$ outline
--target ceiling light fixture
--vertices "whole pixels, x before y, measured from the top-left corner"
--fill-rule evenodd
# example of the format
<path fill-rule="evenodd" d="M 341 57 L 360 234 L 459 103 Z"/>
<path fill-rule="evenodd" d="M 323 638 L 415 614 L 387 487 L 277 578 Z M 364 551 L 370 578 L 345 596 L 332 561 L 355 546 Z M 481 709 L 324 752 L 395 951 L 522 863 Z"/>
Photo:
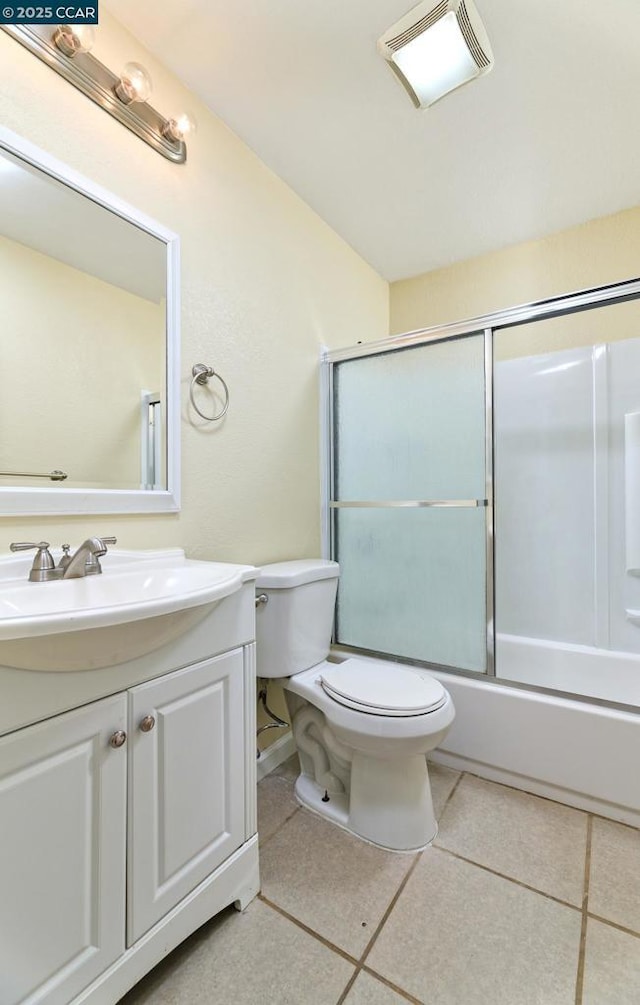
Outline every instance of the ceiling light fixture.
<path fill-rule="evenodd" d="M 0 27 L 157 151 L 175 163 L 183 163 L 186 159 L 185 135 L 195 132 L 195 122 L 185 113 L 167 118 L 150 106 L 147 100 L 151 93 L 151 79 L 147 70 L 139 63 L 127 63 L 118 76 L 89 52 L 94 42 L 94 31 L 89 25 L 30 25 L 0 25 Z"/>
<path fill-rule="evenodd" d="M 378 41 L 378 50 L 388 62 L 408 92 L 416 107 L 423 108 L 430 106 L 451 91 L 491 70 L 494 62 L 488 37 L 473 0 L 443 0 L 434 6 L 433 0 L 426 0 L 394 24 Z"/>

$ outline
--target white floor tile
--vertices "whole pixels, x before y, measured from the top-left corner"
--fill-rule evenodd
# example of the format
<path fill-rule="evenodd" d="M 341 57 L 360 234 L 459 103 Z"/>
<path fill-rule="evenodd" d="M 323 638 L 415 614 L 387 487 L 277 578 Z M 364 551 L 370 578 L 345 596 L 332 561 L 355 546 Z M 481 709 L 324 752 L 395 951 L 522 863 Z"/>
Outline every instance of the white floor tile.
<path fill-rule="evenodd" d="M 593 823 L 591 857 L 591 871 L 589 889 L 589 912 L 610 920 L 640 933 L 640 831 L 608 820 L 594 818 Z"/>
<path fill-rule="evenodd" d="M 413 861 L 413 856 L 384 851 L 364 842 L 302 808 L 268 842 L 261 853 L 262 892 L 264 896 L 330 941 L 357 958 L 365 948 Z"/>
<path fill-rule="evenodd" d="M 574 1005 L 581 925 L 581 913 L 463 861 L 434 847 L 424 853 L 366 960 L 368 966 L 428 1005 Z"/>
<path fill-rule="evenodd" d="M 230 910 L 202 928 L 145 978 L 121 1001 L 121 1005 L 269 1005 L 334 1005 L 353 974 L 353 966 L 259 900 L 255 900 L 243 914 Z"/>
<path fill-rule="evenodd" d="M 578 906 L 582 906 L 586 849 L 587 814 L 560 804 L 469 775 L 462 778 L 441 819 L 436 844 L 550 895 Z"/>

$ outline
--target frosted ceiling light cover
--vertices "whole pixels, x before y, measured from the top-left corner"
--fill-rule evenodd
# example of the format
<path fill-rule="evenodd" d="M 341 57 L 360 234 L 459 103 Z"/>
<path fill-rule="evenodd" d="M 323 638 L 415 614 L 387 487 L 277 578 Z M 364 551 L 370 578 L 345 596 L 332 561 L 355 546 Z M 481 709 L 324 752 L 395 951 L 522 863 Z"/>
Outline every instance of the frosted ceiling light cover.
<path fill-rule="evenodd" d="M 489 71 L 493 65 L 493 56 L 486 32 L 472 0 L 445 0 L 434 6 L 432 0 L 428 0 L 415 8 L 389 29 L 379 40 L 378 48 L 408 91 L 416 107 L 426 108 L 454 89 Z"/>

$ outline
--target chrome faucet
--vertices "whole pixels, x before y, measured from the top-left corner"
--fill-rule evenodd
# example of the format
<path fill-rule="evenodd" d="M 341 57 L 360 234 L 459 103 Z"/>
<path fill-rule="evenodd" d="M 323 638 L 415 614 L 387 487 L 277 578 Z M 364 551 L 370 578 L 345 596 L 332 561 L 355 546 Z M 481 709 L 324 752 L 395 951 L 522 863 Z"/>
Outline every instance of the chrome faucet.
<path fill-rule="evenodd" d="M 107 545 L 116 543 L 116 537 L 91 537 L 84 541 L 65 565 L 62 578 L 66 579 L 75 578 L 80 578 L 90 575 L 100 574 L 102 571 L 99 558 L 107 553 Z"/>
<path fill-rule="evenodd" d="M 63 556 L 57 566 L 49 550 L 49 543 L 43 541 L 38 543 L 20 542 L 10 544 L 10 551 L 15 552 L 34 549 L 37 551 L 28 579 L 33 582 L 45 582 L 67 578 L 80 578 L 90 575 L 100 574 L 102 570 L 98 559 L 107 552 L 107 545 L 117 544 L 116 537 L 93 537 L 83 541 L 72 557 L 68 555 L 69 545 L 63 545 Z"/>

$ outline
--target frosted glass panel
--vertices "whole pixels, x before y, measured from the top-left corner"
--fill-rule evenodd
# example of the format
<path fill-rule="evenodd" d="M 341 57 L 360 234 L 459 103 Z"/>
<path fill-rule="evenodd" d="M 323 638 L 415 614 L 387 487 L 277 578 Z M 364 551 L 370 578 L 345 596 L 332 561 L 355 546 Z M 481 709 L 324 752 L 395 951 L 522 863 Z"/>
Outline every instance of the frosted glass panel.
<path fill-rule="evenodd" d="M 336 636 L 339 643 L 421 661 L 485 672 L 487 636 L 485 594 L 485 512 L 484 508 L 416 509 L 341 509 L 336 512 L 337 549 L 341 570 L 337 613 Z"/>
<path fill-rule="evenodd" d="M 335 498 L 342 500 L 437 500 L 485 498 L 485 423 L 484 338 L 481 334 L 343 362 L 334 367 L 335 433 Z"/>

